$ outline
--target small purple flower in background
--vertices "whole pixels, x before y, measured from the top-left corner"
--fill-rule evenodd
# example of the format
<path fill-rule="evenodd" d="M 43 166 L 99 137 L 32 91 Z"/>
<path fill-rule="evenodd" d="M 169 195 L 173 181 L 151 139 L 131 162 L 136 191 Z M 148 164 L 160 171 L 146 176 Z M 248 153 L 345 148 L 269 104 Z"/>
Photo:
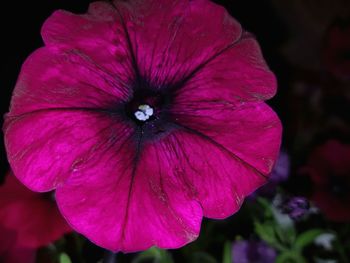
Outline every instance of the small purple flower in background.
<path fill-rule="evenodd" d="M 268 245 L 262 241 L 251 241 L 241 240 L 233 243 L 232 252 L 232 263 L 271 263 L 275 261 L 277 254 L 276 250 Z"/>
<path fill-rule="evenodd" d="M 276 79 L 265 63 L 258 44 L 252 35 L 244 31 L 238 22 L 230 16 L 224 8 L 206 0 L 134 0 L 126 1 L 95 2 L 91 4 L 86 15 L 78 15 L 58 10 L 45 23 L 41 31 L 46 46 L 34 52 L 23 65 L 12 99 L 10 110 L 6 117 L 4 129 L 8 158 L 16 176 L 30 189 L 42 192 L 56 189 L 56 199 L 60 210 L 72 227 L 98 245 L 111 250 L 129 252 L 143 250 L 155 245 L 161 248 L 177 248 L 194 240 L 198 236 L 203 216 L 220 219 L 230 216 L 240 208 L 244 198 L 266 182 L 279 152 L 282 125 L 275 113 L 264 102 L 276 93 Z"/>
<path fill-rule="evenodd" d="M 309 210 L 310 206 L 309 202 L 306 198 L 302 197 L 290 197 L 292 198 L 288 198 L 282 203 L 281 208 L 282 213 L 287 214 L 292 218 L 292 219 L 297 220 L 303 217 Z"/>
<path fill-rule="evenodd" d="M 286 151 L 281 151 L 274 167 L 272 171 L 271 176 L 269 180 L 269 182 L 276 183 L 278 183 L 286 181 L 288 179 L 290 171 L 290 161 L 289 156 Z"/>
<path fill-rule="evenodd" d="M 267 183 L 256 191 L 257 192 L 253 193 L 253 198 L 257 195 L 265 196 L 267 197 L 271 197 L 275 195 L 276 193 L 276 189 L 278 185 L 284 182 L 288 179 L 290 171 L 290 161 L 289 156 L 286 151 L 281 151 L 273 169 L 269 179 Z"/>

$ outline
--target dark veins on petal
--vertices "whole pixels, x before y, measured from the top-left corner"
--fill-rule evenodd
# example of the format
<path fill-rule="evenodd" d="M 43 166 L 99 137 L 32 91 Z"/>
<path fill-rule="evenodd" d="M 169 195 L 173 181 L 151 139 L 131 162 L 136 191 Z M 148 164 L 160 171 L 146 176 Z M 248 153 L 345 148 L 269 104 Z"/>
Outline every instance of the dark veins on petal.
<path fill-rule="evenodd" d="M 236 41 L 229 44 L 218 51 L 181 77 L 179 81 L 170 80 L 168 79 L 161 84 L 154 85 L 152 79 L 148 76 L 143 76 L 140 71 L 140 67 L 136 53 L 133 49 L 132 43 L 128 29 L 122 15 L 114 3 L 109 1 L 119 15 L 120 19 L 126 39 L 128 51 L 131 58 L 131 64 L 133 68 L 133 80 L 129 85 L 132 89 L 126 101 L 107 110 L 108 113 L 120 120 L 121 119 L 132 127 L 134 132 L 131 138 L 135 146 L 135 150 L 131 168 L 132 170 L 130 184 L 128 192 L 127 207 L 129 206 L 133 190 L 133 186 L 139 161 L 142 156 L 142 152 L 143 144 L 152 141 L 156 141 L 166 136 L 175 130 L 181 129 L 200 137 L 204 139 L 225 152 L 227 152 L 236 160 L 245 165 L 254 172 L 265 178 L 267 177 L 250 165 L 245 162 L 225 148 L 224 146 L 217 143 L 212 139 L 201 133 L 190 129 L 179 124 L 176 116 L 172 116 L 171 109 L 178 92 L 209 63 L 232 48 L 244 38 L 250 36 L 242 31 L 240 36 Z M 153 114 L 146 120 L 136 118 L 135 115 L 141 105 L 146 105 L 153 109 Z M 123 229 L 127 229 L 129 209 L 126 209 L 123 224 Z M 184 158 L 187 158 L 184 151 Z"/>
<path fill-rule="evenodd" d="M 128 191 L 127 208 L 131 199 L 138 164 L 142 154 L 143 143 L 157 141 L 175 130 L 181 129 L 210 143 L 224 152 L 228 153 L 236 160 L 245 165 L 256 173 L 266 177 L 255 168 L 242 160 L 223 146 L 204 134 L 179 124 L 176 116 L 172 115 L 171 109 L 178 92 L 199 72 L 209 63 L 233 47 L 248 35 L 242 32 L 240 37 L 234 42 L 230 43 L 202 62 L 197 66 L 182 77 L 180 81 L 166 80 L 166 83 L 158 84 L 155 88 L 151 79 L 146 76 L 141 75 L 136 53 L 133 49 L 128 29 L 118 8 L 113 2 L 110 2 L 118 13 L 122 24 L 126 39 L 128 51 L 131 58 L 131 64 L 134 70 L 131 82 L 122 86 L 130 88 L 129 93 L 124 101 L 102 108 L 75 108 L 73 107 L 44 109 L 47 111 L 88 111 L 106 118 L 110 118 L 119 123 L 121 120 L 127 124 L 127 128 L 121 131 L 111 125 L 103 128 L 94 136 L 99 136 L 101 139 L 99 144 L 94 146 L 94 149 L 90 149 L 85 160 L 78 160 L 71 166 L 76 168 L 84 163 L 92 156 L 97 149 L 103 149 L 105 153 L 113 149 L 113 158 L 118 154 L 131 142 L 134 150 L 129 157 L 130 163 L 125 164 L 125 174 L 130 167 L 131 169 L 131 177 Z M 140 107 L 145 105 L 153 110 L 152 114 L 148 114 L 144 119 L 136 117 L 135 113 L 139 111 L 144 113 Z M 128 217 L 129 209 L 126 209 L 123 230 L 128 222 Z M 118 149 L 113 148 L 116 141 L 123 141 Z M 187 158 L 185 150 L 183 150 L 183 158 Z M 132 128 L 132 134 L 130 135 L 128 128 Z M 173 147 L 173 144 L 167 147 Z"/>
<path fill-rule="evenodd" d="M 182 129 L 209 142 L 221 150 L 228 153 L 232 158 L 246 166 L 249 169 L 266 179 L 267 177 L 254 167 L 244 161 L 220 144 L 215 141 L 211 138 L 199 132 L 179 124 L 177 118 L 171 114 L 171 107 L 178 92 L 198 73 L 208 64 L 218 57 L 232 48 L 242 40 L 252 36 L 248 33 L 241 31 L 241 35 L 233 42 L 222 48 L 191 70 L 178 81 L 171 80 L 156 86 L 151 85 L 152 81 L 149 77 L 141 75 L 137 58 L 136 53 L 133 49 L 131 40 L 128 29 L 118 8 L 112 1 L 111 4 L 119 15 L 125 34 L 128 48 L 134 69 L 134 80 L 130 87 L 133 87 L 132 94 L 126 103 L 118 106 L 110 111 L 122 117 L 127 122 L 134 126 L 134 141 L 137 146 L 135 161 L 135 166 L 137 166 L 137 161 L 142 150 L 143 142 L 159 140 L 173 131 L 177 129 Z M 136 118 L 134 114 L 140 105 L 148 105 L 154 109 L 154 113 L 147 121 L 141 121 Z"/>
<path fill-rule="evenodd" d="M 136 53 L 133 49 L 132 43 L 128 29 L 123 17 L 118 8 L 112 1 L 109 1 L 119 15 L 122 24 L 126 39 L 128 51 L 131 58 L 131 62 L 134 72 L 133 82 L 129 85 L 132 87 L 132 92 L 127 101 L 108 110 L 111 114 L 116 114 L 124 120 L 134 126 L 135 134 L 135 143 L 142 137 L 140 147 L 142 147 L 142 143 L 146 141 L 152 141 L 160 139 L 176 129 L 185 129 L 179 125 L 177 123 L 176 117 L 171 115 L 171 108 L 178 91 L 202 69 L 209 63 L 225 52 L 229 50 L 244 38 L 249 36 L 247 33 L 241 32 L 241 36 L 235 41 L 218 51 L 197 66 L 177 81 L 171 80 L 166 80 L 165 83 L 154 85 L 149 76 L 143 76 L 140 72 L 140 68 Z M 147 120 L 139 120 L 135 115 L 141 105 L 146 105 L 152 108 L 154 112 Z"/>

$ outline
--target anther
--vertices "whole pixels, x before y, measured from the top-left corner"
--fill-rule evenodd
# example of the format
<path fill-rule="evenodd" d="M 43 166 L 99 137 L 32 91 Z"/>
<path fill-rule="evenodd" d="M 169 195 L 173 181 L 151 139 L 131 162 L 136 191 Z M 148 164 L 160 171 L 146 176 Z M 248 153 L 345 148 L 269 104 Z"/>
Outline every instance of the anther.
<path fill-rule="evenodd" d="M 139 106 L 137 111 L 134 114 L 137 120 L 141 121 L 145 121 L 149 119 L 153 114 L 154 112 L 153 108 L 146 104 L 143 104 Z"/>

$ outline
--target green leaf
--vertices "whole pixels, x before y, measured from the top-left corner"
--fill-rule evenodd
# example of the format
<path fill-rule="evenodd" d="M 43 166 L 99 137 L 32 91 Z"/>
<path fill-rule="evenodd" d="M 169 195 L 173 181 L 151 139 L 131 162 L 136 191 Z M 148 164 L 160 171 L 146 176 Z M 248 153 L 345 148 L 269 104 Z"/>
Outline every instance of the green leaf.
<path fill-rule="evenodd" d="M 71 263 L 71 261 L 69 257 L 66 253 L 61 253 L 59 257 L 59 262 L 62 263 Z"/>
<path fill-rule="evenodd" d="M 258 197 L 257 200 L 257 201 L 264 210 L 264 217 L 267 218 L 271 218 L 272 216 L 271 204 L 267 199 L 262 197 Z"/>
<path fill-rule="evenodd" d="M 276 235 L 281 242 L 285 245 L 289 247 L 291 247 L 294 243 L 296 239 L 296 231 L 294 225 L 291 225 L 287 227 L 282 227 L 278 225 L 275 225 L 275 229 Z"/>
<path fill-rule="evenodd" d="M 275 235 L 274 227 L 273 226 L 273 222 L 269 221 L 262 223 L 261 223 L 257 221 L 254 222 L 255 230 L 255 231 L 261 239 L 265 241 L 270 244 L 276 244 L 277 242 Z"/>
<path fill-rule="evenodd" d="M 300 234 L 297 238 L 294 245 L 295 249 L 300 250 L 301 250 L 306 246 L 310 244 L 314 241 L 316 237 L 325 232 L 324 230 L 320 229 L 311 229 Z"/>
<path fill-rule="evenodd" d="M 288 250 L 288 249 L 285 244 L 283 244 L 277 239 L 275 225 L 274 221 L 267 221 L 263 223 L 261 223 L 257 221 L 254 222 L 255 230 L 255 231 L 259 237 L 271 246 L 275 248 L 280 251 L 284 251 Z"/>
<path fill-rule="evenodd" d="M 307 263 L 307 262 L 303 256 L 297 252 L 295 251 L 287 251 L 282 253 L 276 258 L 276 259 L 275 263 Z"/>
<path fill-rule="evenodd" d="M 226 263 L 232 263 L 232 245 L 230 241 L 226 241 L 224 245 L 223 256 L 223 261 L 221 262 Z"/>

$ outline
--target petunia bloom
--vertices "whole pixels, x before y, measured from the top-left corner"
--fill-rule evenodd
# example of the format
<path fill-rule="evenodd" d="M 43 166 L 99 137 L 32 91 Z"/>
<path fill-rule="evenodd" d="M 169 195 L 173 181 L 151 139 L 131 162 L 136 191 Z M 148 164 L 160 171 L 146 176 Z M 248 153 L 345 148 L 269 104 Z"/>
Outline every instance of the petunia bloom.
<path fill-rule="evenodd" d="M 86 14 L 78 15 L 58 10 L 45 23 L 41 31 L 45 46 L 32 54 L 24 64 L 13 94 L 10 111 L 6 117 L 4 129 L 8 159 L 16 175 L 26 186 L 35 191 L 48 191 L 56 189 L 56 200 L 61 211 L 72 227 L 98 245 L 111 250 L 128 252 L 146 249 L 154 245 L 163 248 L 176 248 L 194 240 L 198 235 L 203 216 L 211 218 L 227 218 L 239 209 L 245 197 L 266 182 L 279 152 L 281 132 L 281 125 L 277 116 L 264 102 L 276 93 L 276 79 L 265 63 L 258 45 L 253 36 L 243 30 L 238 22 L 230 16 L 224 8 L 206 0 L 133 0 L 129 1 L 97 2 L 91 4 Z"/>
<path fill-rule="evenodd" d="M 287 214 L 293 219 L 296 220 L 301 219 L 308 211 L 310 207 L 308 200 L 306 198 L 299 196 L 296 196 L 292 197 L 286 198 L 280 207 L 282 213 Z"/>
<path fill-rule="evenodd" d="M 4 185 L 0 186 L 0 262 L 11 263 L 25 263 L 34 262 L 36 251 L 39 247 L 45 246 L 58 239 L 66 233 L 70 232 L 71 229 L 60 214 L 55 203 L 51 198 L 51 193 L 36 193 L 31 191 L 24 186 L 11 174 L 6 176 Z"/>
<path fill-rule="evenodd" d="M 328 219 L 335 221 L 350 221 L 350 212 L 348 208 L 350 200 L 349 190 L 350 188 L 350 145 L 343 144 L 336 140 L 330 140 L 325 143 L 315 148 L 310 155 L 309 159 L 305 168 L 303 169 L 306 174 L 310 176 L 313 184 L 313 191 L 311 199 L 322 211 Z"/>

